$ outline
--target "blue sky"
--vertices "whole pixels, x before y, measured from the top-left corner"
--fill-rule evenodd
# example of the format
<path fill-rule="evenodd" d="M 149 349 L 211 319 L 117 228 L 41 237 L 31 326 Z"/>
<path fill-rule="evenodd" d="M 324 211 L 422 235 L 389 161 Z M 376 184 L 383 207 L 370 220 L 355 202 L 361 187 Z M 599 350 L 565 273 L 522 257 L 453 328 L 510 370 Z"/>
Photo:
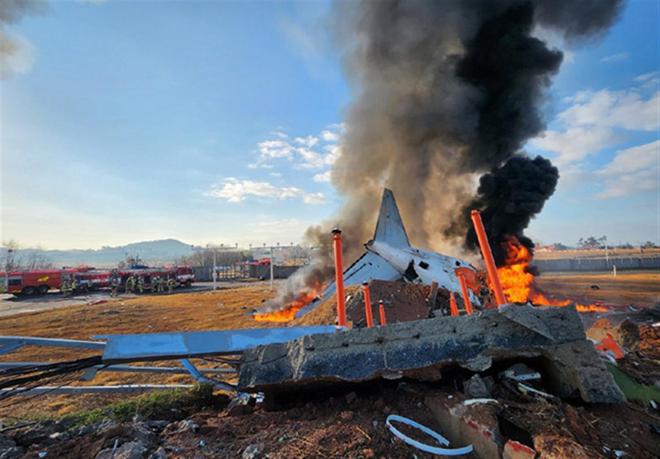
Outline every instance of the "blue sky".
<path fill-rule="evenodd" d="M 20 45 L 19 53 L 3 65 L 12 73 L 1 81 L 2 239 L 51 248 L 84 248 L 171 237 L 192 243 L 258 244 L 298 242 L 306 227 L 331 217 L 343 203 L 327 180 L 327 173 L 338 153 L 343 114 L 352 97 L 327 29 L 328 3 L 108 1 L 50 2 L 45 10 L 26 15 L 6 29 Z M 530 234 L 541 241 L 573 243 L 580 237 L 606 234 L 611 242 L 660 240 L 658 191 L 660 102 L 659 1 L 629 2 L 620 22 L 598 43 L 569 50 L 545 107 L 549 131 L 529 143 L 527 150 L 556 160 L 562 176 L 559 189 L 530 228 Z"/>

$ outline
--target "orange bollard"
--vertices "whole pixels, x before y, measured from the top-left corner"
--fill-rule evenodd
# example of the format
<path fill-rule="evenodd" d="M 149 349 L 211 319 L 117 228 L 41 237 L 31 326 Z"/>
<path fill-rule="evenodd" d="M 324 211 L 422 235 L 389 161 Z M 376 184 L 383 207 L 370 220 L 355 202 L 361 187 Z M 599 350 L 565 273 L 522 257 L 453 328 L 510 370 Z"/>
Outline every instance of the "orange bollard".
<path fill-rule="evenodd" d="M 342 242 L 340 229 L 336 228 L 332 230 L 335 265 L 335 276 L 337 305 L 337 311 L 338 325 L 346 327 L 345 291 L 343 280 Z"/>
<path fill-rule="evenodd" d="M 383 326 L 387 325 L 385 311 L 382 299 L 380 302 L 379 300 L 379 309 L 380 321 L 380 325 Z"/>
<path fill-rule="evenodd" d="M 465 309 L 467 314 L 470 315 L 473 313 L 471 303 L 469 298 L 469 294 L 467 286 L 467 281 L 462 273 L 458 273 L 457 275 L 461 288 L 464 304 Z"/>
<path fill-rule="evenodd" d="M 475 230 L 486 267 L 490 283 L 495 295 L 497 305 L 500 306 L 507 302 L 502 289 L 492 253 L 483 224 L 479 211 L 475 210 L 471 210 L 471 217 Z"/>
<path fill-rule="evenodd" d="M 373 327 L 373 318 L 371 300 L 369 287 L 367 282 L 363 282 L 363 286 L 364 304 L 367 327 L 369 328 Z"/>
<path fill-rule="evenodd" d="M 452 291 L 450 294 L 450 312 L 451 316 L 459 316 L 458 308 L 457 305 L 454 294 Z"/>

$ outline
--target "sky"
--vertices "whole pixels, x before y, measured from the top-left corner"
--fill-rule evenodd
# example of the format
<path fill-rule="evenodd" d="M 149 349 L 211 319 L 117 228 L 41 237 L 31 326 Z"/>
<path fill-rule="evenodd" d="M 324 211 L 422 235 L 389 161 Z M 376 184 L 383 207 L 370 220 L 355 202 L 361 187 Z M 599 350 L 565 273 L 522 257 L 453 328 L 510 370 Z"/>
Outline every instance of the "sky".
<path fill-rule="evenodd" d="M 3 27 L 18 48 L 13 57 L 3 59 L 0 84 L 1 238 L 29 246 L 64 249 L 121 245 L 135 241 L 174 238 L 193 244 L 287 244 L 299 242 L 307 226 L 332 218 L 344 201 L 329 181 L 329 171 L 340 150 L 344 114 L 353 96 L 329 30 L 328 2 L 128 1 L 53 1 Z M 660 1 L 629 1 L 620 20 L 602 40 L 575 48 L 553 42 L 567 53 L 543 108 L 548 130 L 525 145 L 528 152 L 549 157 L 560 169 L 559 187 L 527 232 L 539 242 L 574 244 L 581 237 L 606 235 L 610 243 L 660 241 Z"/>

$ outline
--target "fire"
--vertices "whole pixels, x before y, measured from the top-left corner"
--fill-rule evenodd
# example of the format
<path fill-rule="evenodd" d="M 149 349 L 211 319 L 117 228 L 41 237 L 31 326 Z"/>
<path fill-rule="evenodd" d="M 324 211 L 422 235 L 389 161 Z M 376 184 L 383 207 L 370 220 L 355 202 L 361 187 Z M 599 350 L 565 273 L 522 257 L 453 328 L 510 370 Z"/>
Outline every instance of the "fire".
<path fill-rule="evenodd" d="M 277 310 L 267 312 L 255 313 L 252 317 L 258 321 L 265 321 L 282 323 L 283 322 L 288 322 L 294 319 L 297 312 L 305 306 L 313 301 L 318 297 L 322 290 L 322 285 L 318 284 L 308 290 L 300 292 L 296 298 L 282 308 Z"/>
<path fill-rule="evenodd" d="M 574 303 L 578 312 L 603 312 L 608 310 L 604 307 L 593 304 L 585 305 L 574 302 L 570 300 L 553 300 L 546 297 L 535 284 L 535 276 L 530 272 L 529 265 L 533 259 L 532 255 L 527 248 L 520 243 L 517 238 L 511 237 L 506 243 L 506 254 L 505 265 L 497 269 L 498 275 L 505 295 L 508 301 L 518 303 L 530 302 L 535 305 L 552 306 L 567 306 Z"/>

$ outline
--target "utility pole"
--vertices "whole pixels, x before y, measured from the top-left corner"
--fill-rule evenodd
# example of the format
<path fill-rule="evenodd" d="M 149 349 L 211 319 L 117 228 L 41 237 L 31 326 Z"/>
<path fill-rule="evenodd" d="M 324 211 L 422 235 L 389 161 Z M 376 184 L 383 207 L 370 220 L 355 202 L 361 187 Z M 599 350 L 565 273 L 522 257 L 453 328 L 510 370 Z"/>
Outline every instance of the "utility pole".
<path fill-rule="evenodd" d="M 213 291 L 217 290 L 216 289 L 217 277 L 217 269 L 216 264 L 217 266 L 216 257 L 216 250 L 214 246 L 213 251 L 213 271 L 212 275 L 213 283 Z"/>
<path fill-rule="evenodd" d="M 270 249 L 270 288 L 271 292 L 273 290 L 274 278 L 274 269 L 273 265 L 274 265 L 273 251 L 273 247 L 271 244 Z"/>

